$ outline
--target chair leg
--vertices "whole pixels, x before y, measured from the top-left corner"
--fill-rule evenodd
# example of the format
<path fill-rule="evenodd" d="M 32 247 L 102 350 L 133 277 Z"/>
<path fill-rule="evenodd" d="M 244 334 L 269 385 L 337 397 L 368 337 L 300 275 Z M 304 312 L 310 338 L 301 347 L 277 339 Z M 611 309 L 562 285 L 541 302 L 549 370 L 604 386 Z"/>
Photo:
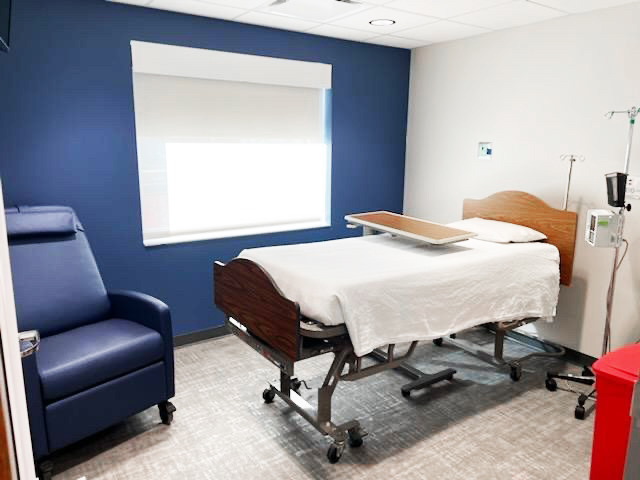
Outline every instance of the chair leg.
<path fill-rule="evenodd" d="M 173 414 L 176 410 L 176 407 L 169 401 L 165 401 L 158 404 L 161 419 L 163 424 L 168 425 L 172 423 L 173 418 Z"/>
<path fill-rule="evenodd" d="M 50 460 L 46 460 L 37 465 L 38 476 L 39 480 L 52 480 L 53 468 L 53 462 Z"/>

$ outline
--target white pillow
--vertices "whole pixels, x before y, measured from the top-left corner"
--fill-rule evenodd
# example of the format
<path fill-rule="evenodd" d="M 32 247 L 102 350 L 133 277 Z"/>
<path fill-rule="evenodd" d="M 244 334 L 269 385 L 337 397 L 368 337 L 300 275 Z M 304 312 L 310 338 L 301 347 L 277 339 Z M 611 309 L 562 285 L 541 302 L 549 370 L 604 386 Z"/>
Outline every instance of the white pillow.
<path fill-rule="evenodd" d="M 547 239 L 547 236 L 540 232 L 524 226 L 509 223 L 478 218 L 473 218 L 450 223 L 446 226 L 475 233 L 478 235 L 474 239 L 498 243 L 521 243 L 538 241 Z"/>

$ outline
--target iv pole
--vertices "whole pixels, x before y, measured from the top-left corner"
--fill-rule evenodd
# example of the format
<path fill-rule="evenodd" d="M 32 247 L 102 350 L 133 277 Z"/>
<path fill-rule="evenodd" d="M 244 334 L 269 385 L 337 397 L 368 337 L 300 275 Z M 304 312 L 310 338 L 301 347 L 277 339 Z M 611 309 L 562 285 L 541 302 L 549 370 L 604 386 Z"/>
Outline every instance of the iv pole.
<path fill-rule="evenodd" d="M 619 221 L 618 226 L 617 239 L 614 256 L 613 266 L 610 283 L 607 295 L 606 314 L 605 326 L 603 339 L 602 352 L 603 355 L 609 352 L 611 347 L 611 321 L 613 305 L 613 300 L 617 275 L 617 271 L 620 267 L 619 258 L 621 244 L 624 240 L 623 235 L 625 216 L 625 212 L 630 209 L 630 204 L 619 208 Z M 635 122 L 636 117 L 640 111 L 637 107 L 633 107 L 626 111 L 610 111 L 605 116 L 610 120 L 614 115 L 622 113 L 627 114 L 629 121 L 628 141 L 625 155 L 624 174 L 628 175 L 629 171 L 633 138 Z"/>
<path fill-rule="evenodd" d="M 565 154 L 560 156 L 561 161 L 567 160 L 569 163 L 568 175 L 562 209 L 563 210 L 567 211 L 568 207 L 569 198 L 573 166 L 576 161 L 584 161 L 584 155 L 577 156 L 573 154 Z"/>
<path fill-rule="evenodd" d="M 614 294 L 618 269 L 628 249 L 628 244 L 623 237 L 625 211 L 630 211 L 631 205 L 623 204 L 619 209 L 619 216 L 618 229 L 616 233 L 615 251 L 610 283 L 607 294 L 606 313 L 602 350 L 603 355 L 609 352 L 611 347 L 611 324 Z M 560 379 L 590 386 L 594 385 L 595 381 L 594 374 L 590 367 L 585 366 L 581 376 L 569 373 L 559 373 L 548 370 L 545 385 L 549 391 L 555 391 L 557 387 L 556 379 Z M 640 112 L 640 107 L 632 107 L 627 111 L 609 111 L 605 116 L 610 119 L 617 114 L 626 114 L 629 119 L 629 125 L 628 140 L 625 157 L 624 175 L 628 176 L 630 163 L 635 120 Z M 575 411 L 575 418 L 583 420 L 586 413 L 585 402 L 595 394 L 595 388 L 588 394 L 580 393 Z M 620 258 L 620 245 L 625 242 L 627 247 Z"/>

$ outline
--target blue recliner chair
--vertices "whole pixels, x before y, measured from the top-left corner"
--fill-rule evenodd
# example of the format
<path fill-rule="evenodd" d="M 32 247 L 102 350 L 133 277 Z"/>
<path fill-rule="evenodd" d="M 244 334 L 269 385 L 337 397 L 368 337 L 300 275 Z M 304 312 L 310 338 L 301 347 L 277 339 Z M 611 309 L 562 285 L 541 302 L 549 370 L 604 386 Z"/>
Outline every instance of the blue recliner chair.
<path fill-rule="evenodd" d="M 174 396 L 174 365 L 172 327 L 169 308 L 159 300 L 140 293 L 124 291 L 110 292 L 106 291 L 83 229 L 72 209 L 67 207 L 44 206 L 5 209 L 19 330 L 38 330 L 41 338 L 38 352 L 24 359 L 23 364 L 34 454 L 41 478 L 51 479 L 53 465 L 48 457 L 50 453 L 121 421 L 153 405 L 158 405 L 163 423 L 170 425 L 175 408 L 168 400 Z"/>

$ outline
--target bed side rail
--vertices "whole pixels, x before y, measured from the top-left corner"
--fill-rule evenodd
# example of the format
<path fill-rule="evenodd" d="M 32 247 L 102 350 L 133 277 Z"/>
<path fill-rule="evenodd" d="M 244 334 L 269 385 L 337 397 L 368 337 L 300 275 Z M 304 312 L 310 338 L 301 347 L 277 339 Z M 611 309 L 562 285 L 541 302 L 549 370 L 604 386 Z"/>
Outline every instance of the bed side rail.
<path fill-rule="evenodd" d="M 247 259 L 236 258 L 225 265 L 220 262 L 214 262 L 214 302 L 227 316 L 231 317 L 244 326 L 252 334 L 294 362 L 299 359 L 300 352 L 300 313 L 298 304 L 284 297 L 269 275 L 258 264 Z"/>

